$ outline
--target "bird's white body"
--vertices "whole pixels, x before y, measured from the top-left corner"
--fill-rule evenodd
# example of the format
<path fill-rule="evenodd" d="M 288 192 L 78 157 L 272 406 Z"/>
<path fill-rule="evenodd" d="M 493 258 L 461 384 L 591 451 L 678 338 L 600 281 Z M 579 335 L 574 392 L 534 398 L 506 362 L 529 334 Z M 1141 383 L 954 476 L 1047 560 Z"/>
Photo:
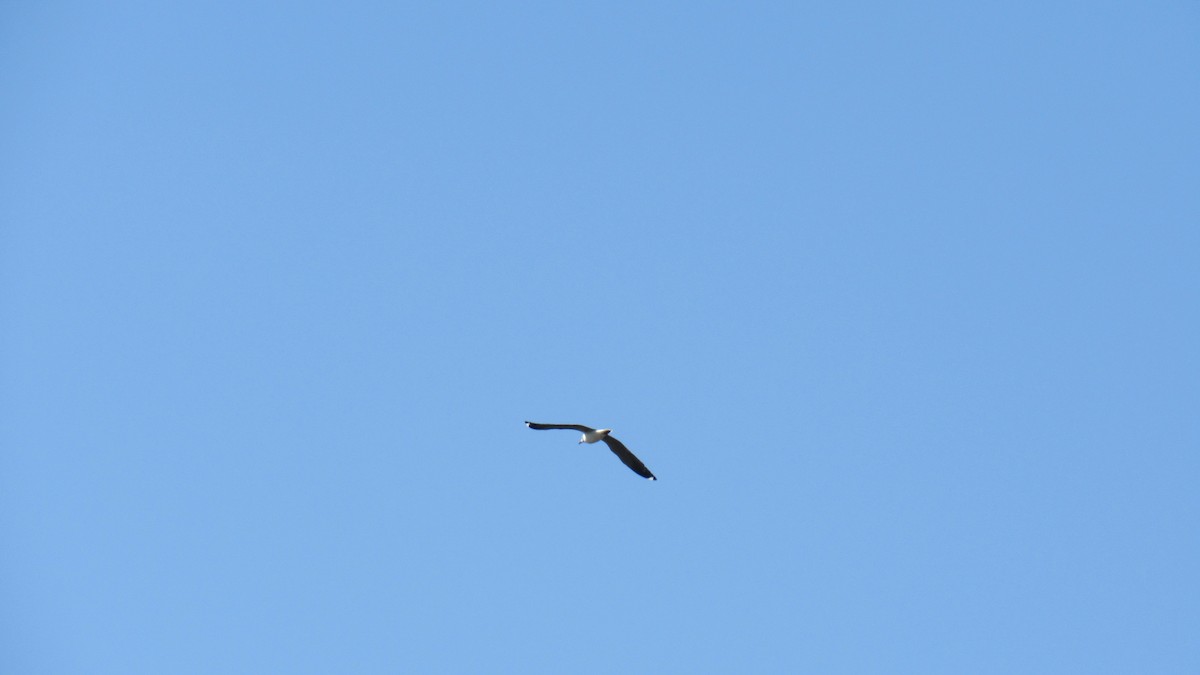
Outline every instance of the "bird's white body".
<path fill-rule="evenodd" d="M 580 443 L 586 443 L 590 444 L 598 442 L 608 435 L 611 431 L 611 429 L 600 429 L 589 431 L 584 433 L 579 442 Z"/>

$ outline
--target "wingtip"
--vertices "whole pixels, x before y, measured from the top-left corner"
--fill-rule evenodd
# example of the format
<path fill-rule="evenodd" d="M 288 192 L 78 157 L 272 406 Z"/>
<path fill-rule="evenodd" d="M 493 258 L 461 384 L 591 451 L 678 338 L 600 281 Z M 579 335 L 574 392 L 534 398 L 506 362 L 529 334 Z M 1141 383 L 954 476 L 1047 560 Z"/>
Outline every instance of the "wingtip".
<path fill-rule="evenodd" d="M 649 480 L 653 481 L 657 481 L 657 479 L 655 476 L 651 476 L 650 475 Z"/>

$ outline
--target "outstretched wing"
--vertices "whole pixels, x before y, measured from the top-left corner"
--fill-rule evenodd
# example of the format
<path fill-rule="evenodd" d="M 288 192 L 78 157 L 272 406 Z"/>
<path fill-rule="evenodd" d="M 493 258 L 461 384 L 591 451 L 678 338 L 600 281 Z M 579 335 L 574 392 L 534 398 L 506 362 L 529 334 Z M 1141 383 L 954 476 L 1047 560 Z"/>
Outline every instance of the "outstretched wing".
<path fill-rule="evenodd" d="M 567 429 L 575 430 L 584 433 L 594 431 L 594 429 L 582 425 L 560 424 L 543 424 L 526 421 L 525 424 L 530 428 L 536 430 Z"/>
<path fill-rule="evenodd" d="M 619 441 L 610 435 L 606 435 L 602 440 L 606 443 L 613 453 L 617 455 L 623 463 L 640 476 L 652 480 L 657 480 L 653 473 L 625 446 Z"/>

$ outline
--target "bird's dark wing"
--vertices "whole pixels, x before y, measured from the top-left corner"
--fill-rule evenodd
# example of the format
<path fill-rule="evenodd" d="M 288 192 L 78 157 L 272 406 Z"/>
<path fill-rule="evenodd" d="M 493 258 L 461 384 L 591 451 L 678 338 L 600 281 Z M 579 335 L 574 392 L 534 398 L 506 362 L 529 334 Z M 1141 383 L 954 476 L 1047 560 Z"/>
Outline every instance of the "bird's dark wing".
<path fill-rule="evenodd" d="M 657 480 L 655 476 L 649 470 L 630 450 L 619 441 L 610 435 L 606 435 L 602 440 L 606 443 L 613 453 L 617 455 L 623 463 L 640 476 L 652 480 Z"/>
<path fill-rule="evenodd" d="M 567 429 L 575 430 L 585 433 L 594 431 L 594 429 L 582 425 L 560 424 L 543 424 L 526 421 L 525 424 L 530 428 L 536 430 Z"/>

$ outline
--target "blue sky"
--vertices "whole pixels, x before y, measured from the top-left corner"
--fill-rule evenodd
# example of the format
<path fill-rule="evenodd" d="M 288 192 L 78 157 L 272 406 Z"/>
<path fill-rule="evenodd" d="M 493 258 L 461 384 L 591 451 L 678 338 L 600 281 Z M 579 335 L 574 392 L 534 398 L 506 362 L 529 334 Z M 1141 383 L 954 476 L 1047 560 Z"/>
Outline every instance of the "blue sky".
<path fill-rule="evenodd" d="M 0 671 L 16 673 L 774 672 L 869 673 L 1192 673 L 1200 671 L 1200 416 L 1200 87 L 1200 13 L 1192 3 L 333 3 L 114 3 L 8 3 L 0 13 L 0 516 Z M 643 482 L 601 446 L 577 446 L 574 432 L 529 432 L 525 420 L 609 426 L 661 479 Z"/>

